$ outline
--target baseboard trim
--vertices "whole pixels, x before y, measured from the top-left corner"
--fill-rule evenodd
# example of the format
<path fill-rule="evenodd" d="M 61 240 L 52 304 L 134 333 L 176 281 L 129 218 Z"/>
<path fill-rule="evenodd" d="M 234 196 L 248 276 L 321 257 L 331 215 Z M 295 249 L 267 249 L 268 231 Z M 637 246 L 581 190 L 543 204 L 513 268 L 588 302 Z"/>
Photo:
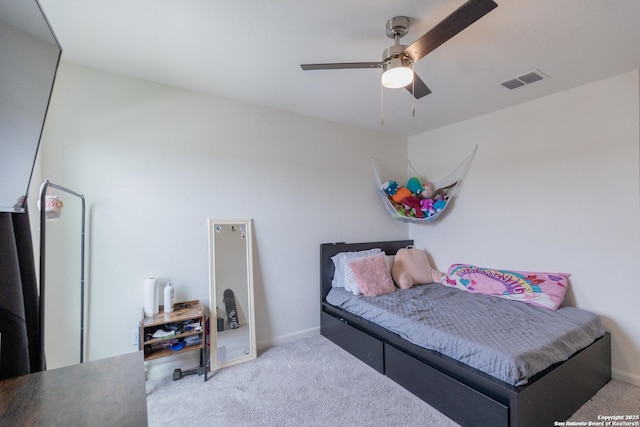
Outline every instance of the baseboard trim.
<path fill-rule="evenodd" d="M 268 340 L 264 340 L 257 342 L 257 348 L 259 351 L 268 349 L 273 346 L 286 344 L 295 341 L 302 339 L 309 338 L 320 334 L 320 326 L 301 331 L 290 334 L 272 338 Z"/>
<path fill-rule="evenodd" d="M 612 378 L 618 380 L 640 387 L 640 376 L 634 375 L 624 371 L 618 369 L 612 368 Z"/>

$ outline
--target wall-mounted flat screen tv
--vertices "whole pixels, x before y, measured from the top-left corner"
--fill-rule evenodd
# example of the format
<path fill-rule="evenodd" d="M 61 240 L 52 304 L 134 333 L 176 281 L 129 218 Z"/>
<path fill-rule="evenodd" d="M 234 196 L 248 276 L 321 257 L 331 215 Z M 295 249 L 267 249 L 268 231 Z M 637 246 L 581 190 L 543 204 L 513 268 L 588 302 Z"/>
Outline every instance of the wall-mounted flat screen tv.
<path fill-rule="evenodd" d="M 24 212 L 26 207 L 26 199 L 52 90 L 61 54 L 61 48 L 37 0 L 0 0 L 0 212 Z"/>

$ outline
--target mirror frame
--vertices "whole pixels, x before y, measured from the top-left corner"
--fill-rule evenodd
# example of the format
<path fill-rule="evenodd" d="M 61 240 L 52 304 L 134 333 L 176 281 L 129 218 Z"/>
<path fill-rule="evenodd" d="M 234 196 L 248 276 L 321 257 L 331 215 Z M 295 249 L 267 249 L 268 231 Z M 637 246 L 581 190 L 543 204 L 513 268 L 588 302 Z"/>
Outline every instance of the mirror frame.
<path fill-rule="evenodd" d="M 253 269 L 253 239 L 252 218 L 244 219 L 208 219 L 209 245 L 209 290 L 210 312 L 209 320 L 210 342 L 210 354 L 209 358 L 212 371 L 244 362 L 255 359 L 257 355 L 255 328 L 254 292 Z M 215 258 L 216 251 L 215 244 L 215 229 L 216 225 L 244 225 L 246 233 L 246 243 L 247 275 L 248 313 L 245 313 L 246 318 L 249 329 L 250 351 L 246 356 L 239 357 L 218 363 L 217 358 L 217 317 L 216 308 L 218 304 L 216 293 L 215 264 Z"/>

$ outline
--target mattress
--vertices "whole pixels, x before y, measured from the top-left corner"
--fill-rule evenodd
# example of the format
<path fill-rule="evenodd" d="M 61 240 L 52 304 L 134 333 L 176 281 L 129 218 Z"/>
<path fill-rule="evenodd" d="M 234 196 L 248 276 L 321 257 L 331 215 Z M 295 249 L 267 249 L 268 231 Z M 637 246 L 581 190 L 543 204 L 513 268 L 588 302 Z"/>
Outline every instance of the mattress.
<path fill-rule="evenodd" d="M 597 314 L 572 307 L 562 307 L 555 311 L 522 303 L 480 294 L 474 294 L 436 284 L 426 284 L 376 297 L 357 296 L 341 288 L 332 288 L 326 298 L 327 302 L 377 324 L 418 346 L 439 352 L 517 387 L 526 384 L 529 378 L 555 363 L 566 360 L 577 351 L 587 346 L 606 333 Z"/>

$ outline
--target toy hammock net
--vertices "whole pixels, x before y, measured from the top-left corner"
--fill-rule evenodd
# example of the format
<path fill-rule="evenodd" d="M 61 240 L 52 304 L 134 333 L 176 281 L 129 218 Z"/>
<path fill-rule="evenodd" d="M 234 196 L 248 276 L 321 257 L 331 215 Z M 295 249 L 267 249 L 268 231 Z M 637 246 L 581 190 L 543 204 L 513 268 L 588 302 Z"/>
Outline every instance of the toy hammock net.
<path fill-rule="evenodd" d="M 409 161 L 407 182 L 399 183 L 389 180 L 382 181 L 375 159 L 371 159 L 377 183 L 377 190 L 386 208 L 393 218 L 410 223 L 422 223 L 434 221 L 443 214 L 458 192 L 477 149 L 477 145 L 462 163 L 446 177 L 438 181 L 430 182 L 417 172 Z"/>

